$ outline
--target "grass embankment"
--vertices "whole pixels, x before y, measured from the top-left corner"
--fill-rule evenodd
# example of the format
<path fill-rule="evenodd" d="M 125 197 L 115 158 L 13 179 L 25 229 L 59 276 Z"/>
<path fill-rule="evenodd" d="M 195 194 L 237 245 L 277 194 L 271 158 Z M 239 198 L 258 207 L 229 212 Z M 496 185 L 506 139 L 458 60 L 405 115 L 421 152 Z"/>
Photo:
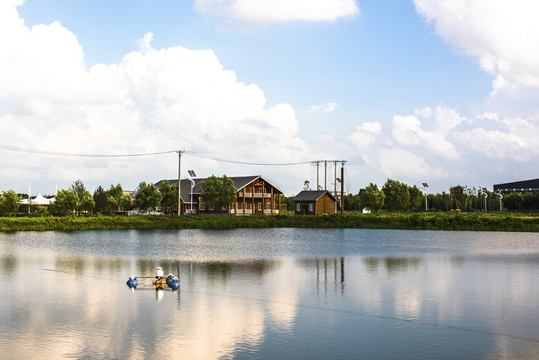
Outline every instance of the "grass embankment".
<path fill-rule="evenodd" d="M 539 232 L 539 214 L 494 213 L 490 214 L 466 213 L 422 213 L 406 214 L 382 213 L 380 214 L 352 214 L 321 216 L 292 216 L 288 215 L 266 216 L 219 216 L 215 217 L 205 216 L 138 216 L 128 217 L 124 216 L 68 217 L 50 217 L 38 218 L 32 217 L 0 218 L 0 231 L 44 231 L 57 230 L 62 231 L 85 230 L 169 229 L 218 229 L 251 228 L 289 227 L 298 228 L 354 228 L 387 229 L 446 230 L 497 231 L 516 231 Z"/>

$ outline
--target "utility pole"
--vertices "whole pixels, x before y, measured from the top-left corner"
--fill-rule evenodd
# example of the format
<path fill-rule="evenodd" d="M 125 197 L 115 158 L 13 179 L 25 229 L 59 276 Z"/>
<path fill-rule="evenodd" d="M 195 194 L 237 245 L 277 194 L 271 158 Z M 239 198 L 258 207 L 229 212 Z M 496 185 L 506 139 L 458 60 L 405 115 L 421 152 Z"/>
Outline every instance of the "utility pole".
<path fill-rule="evenodd" d="M 342 161 L 341 164 L 342 165 L 341 168 L 341 214 L 345 213 L 344 212 L 344 165 L 346 161 Z"/>
<path fill-rule="evenodd" d="M 324 182 L 324 190 L 327 190 L 327 160 L 324 160 L 325 168 L 324 177 L 325 175 Z"/>
<path fill-rule="evenodd" d="M 181 216 L 181 158 L 183 151 L 179 150 L 178 152 L 179 156 L 178 176 L 178 216 Z"/>
<path fill-rule="evenodd" d="M 316 161 L 317 171 L 317 181 L 316 185 L 317 183 L 316 189 L 318 192 L 319 188 L 319 167 L 320 161 Z"/>

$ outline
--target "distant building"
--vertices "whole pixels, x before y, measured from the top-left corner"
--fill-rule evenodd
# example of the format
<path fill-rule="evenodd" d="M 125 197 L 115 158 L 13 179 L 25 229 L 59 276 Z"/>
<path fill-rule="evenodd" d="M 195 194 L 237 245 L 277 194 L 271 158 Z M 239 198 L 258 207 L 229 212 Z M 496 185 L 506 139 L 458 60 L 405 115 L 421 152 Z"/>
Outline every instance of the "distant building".
<path fill-rule="evenodd" d="M 498 184 L 493 185 L 494 192 L 508 193 L 513 192 L 524 192 L 539 191 L 539 178 L 535 179 L 520 181 Z"/>
<path fill-rule="evenodd" d="M 270 215 L 279 213 L 282 191 L 265 179 L 258 175 L 251 176 L 229 177 L 237 190 L 236 196 L 236 200 L 232 206 L 220 209 L 207 205 L 201 197 L 202 187 L 202 183 L 208 178 L 194 178 L 193 181 L 186 179 L 181 179 L 181 190 L 180 194 L 181 198 L 182 213 L 187 214 L 191 213 L 196 214 L 232 214 L 241 215 L 264 214 Z M 170 185 L 178 184 L 178 179 L 168 180 Z M 164 179 L 155 184 L 159 189 Z"/>
<path fill-rule="evenodd" d="M 328 190 L 317 190 L 312 191 L 310 190 L 303 190 L 291 200 L 295 203 L 295 215 L 310 215 L 331 214 L 335 214 L 336 210 L 336 199 Z"/>

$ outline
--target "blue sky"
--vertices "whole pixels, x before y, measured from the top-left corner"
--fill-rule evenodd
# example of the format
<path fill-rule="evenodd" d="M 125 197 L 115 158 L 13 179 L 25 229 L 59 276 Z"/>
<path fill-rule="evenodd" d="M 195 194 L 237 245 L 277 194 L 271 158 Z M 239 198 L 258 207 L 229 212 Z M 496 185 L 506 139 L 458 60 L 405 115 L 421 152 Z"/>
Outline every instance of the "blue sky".
<path fill-rule="evenodd" d="M 417 185 L 427 181 L 432 191 L 444 191 L 454 184 L 489 187 L 496 183 L 537 177 L 539 121 L 539 29 L 532 15 L 539 9 L 536 1 L 470 0 L 435 1 L 431 0 L 272 0 L 115 1 L 5 0 L 0 6 L 0 145 L 48 151 L 83 154 L 129 154 L 183 149 L 224 159 L 261 163 L 284 163 L 326 159 L 346 160 L 346 191 L 354 193 L 372 181 L 380 186 L 389 178 Z M 55 186 L 66 188 L 79 177 L 90 188 L 120 183 L 128 190 L 142 181 L 155 182 L 163 178 L 177 178 L 177 155 L 115 159 L 63 157 L 0 150 L 0 188 L 26 192 L 30 183 L 33 192 L 53 193 Z M 182 168 L 195 170 L 199 176 L 260 174 L 275 182 L 288 196 L 299 192 L 305 179 L 316 183 L 314 166 L 247 166 L 203 159 L 185 154 Z M 333 166 L 329 168 L 328 184 L 332 183 Z"/>

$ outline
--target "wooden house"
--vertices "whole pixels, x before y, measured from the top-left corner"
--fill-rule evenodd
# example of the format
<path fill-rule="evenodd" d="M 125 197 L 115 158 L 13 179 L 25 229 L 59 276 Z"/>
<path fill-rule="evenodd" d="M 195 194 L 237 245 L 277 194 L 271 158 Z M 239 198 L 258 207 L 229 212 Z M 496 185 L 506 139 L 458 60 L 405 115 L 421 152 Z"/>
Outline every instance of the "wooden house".
<path fill-rule="evenodd" d="M 295 205 L 295 215 L 310 215 L 331 214 L 335 214 L 336 210 L 336 200 L 334 196 L 326 190 L 313 191 L 309 190 L 310 191 L 302 191 L 292 199 Z"/>
<path fill-rule="evenodd" d="M 201 198 L 202 184 L 207 178 L 181 179 L 181 201 L 183 214 L 230 214 L 241 215 L 264 214 L 271 215 L 279 213 L 282 191 L 265 179 L 258 175 L 251 176 L 229 177 L 237 190 L 236 195 L 236 200 L 230 207 L 218 209 L 205 204 L 203 198 Z M 178 179 L 168 180 L 170 184 L 178 184 Z M 163 180 L 155 184 L 159 189 Z"/>

